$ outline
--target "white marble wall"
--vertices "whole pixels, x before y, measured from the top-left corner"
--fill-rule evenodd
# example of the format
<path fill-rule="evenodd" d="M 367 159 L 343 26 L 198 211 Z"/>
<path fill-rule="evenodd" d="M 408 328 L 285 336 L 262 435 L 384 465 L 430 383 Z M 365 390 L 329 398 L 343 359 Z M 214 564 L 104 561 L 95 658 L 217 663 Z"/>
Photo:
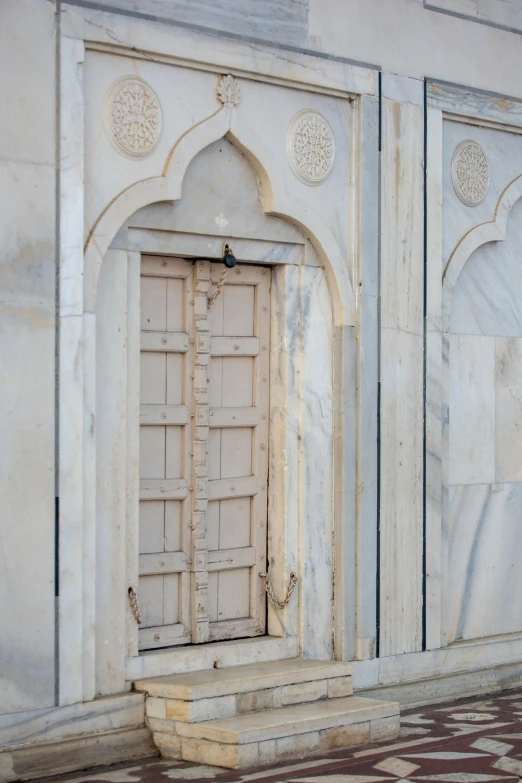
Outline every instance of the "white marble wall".
<path fill-rule="evenodd" d="M 308 0 L 264 0 L 263 4 L 255 0 L 201 0 L 197 3 L 187 0 L 98 0 L 100 8 L 107 7 L 135 13 L 169 23 L 175 22 L 200 28 L 218 31 L 226 35 L 231 34 L 249 39 L 253 38 L 302 46 L 306 40 L 308 16 Z"/>
<path fill-rule="evenodd" d="M 444 269 L 453 250 L 465 233 L 481 223 L 492 220 L 499 197 L 510 182 L 521 173 L 522 137 L 517 133 L 511 133 L 502 130 L 470 125 L 462 122 L 443 121 L 443 150 L 442 165 L 443 187 L 443 252 L 442 263 Z M 456 146 L 462 141 L 468 139 L 474 140 L 482 146 L 488 158 L 490 166 L 490 185 L 484 200 L 475 207 L 466 206 L 458 197 L 451 181 L 451 161 Z M 481 297 L 476 290 L 471 293 L 471 301 L 478 300 L 476 305 L 467 304 L 482 309 Z M 510 226 L 510 231 L 520 232 L 519 221 L 515 219 L 514 226 Z M 454 303 L 452 310 L 452 318 L 456 317 L 460 307 Z M 468 110 L 470 101 L 466 102 L 462 101 L 464 110 Z M 505 121 L 511 120 L 510 113 L 506 110 Z M 475 280 L 484 279 L 478 272 Z M 481 248 L 480 253 L 488 252 L 487 248 Z M 476 113 L 480 112 L 481 107 L 477 106 Z M 514 279 L 511 284 L 517 285 Z M 499 311 L 505 308 L 498 306 Z M 484 271 L 483 263 L 480 271 Z"/>
<path fill-rule="evenodd" d="M 446 556 L 444 602 L 445 632 L 448 642 L 522 632 L 522 614 L 517 601 L 506 600 L 520 591 L 520 498 L 522 490 L 522 451 L 518 434 L 522 427 L 522 321 L 520 281 L 521 273 L 522 201 L 517 201 L 510 212 L 505 240 L 482 245 L 467 260 L 458 279 L 452 299 L 448 386 L 449 416 L 448 465 L 447 475 L 448 501 L 445 513 Z M 522 169 L 519 155 L 521 140 L 518 135 L 449 123 L 444 135 L 446 180 L 444 209 L 445 245 L 448 249 L 457 235 L 484 220 L 493 218 L 495 205 L 501 191 Z M 476 209 L 454 204 L 456 198 L 447 179 L 449 162 L 455 145 L 462 138 L 476 138 L 487 150 L 491 168 L 491 188 L 485 201 Z"/>
<path fill-rule="evenodd" d="M 319 263 L 312 245 L 297 228 L 287 221 L 265 214 L 261 207 L 259 189 L 254 170 L 244 156 L 226 139 L 222 139 L 206 147 L 190 164 L 184 179 L 182 200 L 174 204 L 155 204 L 139 210 L 128 222 L 130 227 L 153 229 L 165 232 L 179 232 L 185 235 L 201 235 L 207 239 L 207 249 L 214 251 L 214 239 L 221 237 L 221 242 L 230 241 L 235 252 L 234 238 L 246 237 L 259 240 L 257 261 L 275 263 L 279 260 L 278 247 L 285 253 L 289 244 L 297 245 L 300 250 L 297 262 L 315 265 Z M 134 232 L 125 232 L 120 243 L 127 248 L 133 240 Z M 167 252 L 172 239 L 164 233 L 165 241 L 162 251 Z M 263 250 L 263 242 L 268 243 L 269 250 Z M 211 172 L 212 186 L 209 188 L 209 172 Z"/>
<path fill-rule="evenodd" d="M 55 364 L 55 71 L 54 9 L 50 4 L 32 0 L 21 0 L 15 3 L 3 3 L 0 12 L 0 68 L 5 76 L 0 86 L 3 120 L 0 127 L 0 214 L 1 236 L 0 271 L 0 609 L 0 686 L 2 697 L 0 712 L 12 712 L 55 706 L 55 534 L 54 530 Z"/>
<path fill-rule="evenodd" d="M 380 600 L 380 655 L 390 655 L 419 650 L 422 644 L 422 517 L 423 495 L 423 283 L 423 106 L 413 103 L 401 103 L 385 98 L 382 106 L 381 287 L 381 411 Z"/>
<path fill-rule="evenodd" d="M 428 181 L 427 322 L 423 324 L 424 268 L 424 74 L 522 98 L 518 70 L 519 47 L 515 35 L 434 13 L 417 0 L 302 1 L 292 4 L 293 23 L 280 0 L 258 8 L 260 25 L 277 49 L 140 19 L 62 6 L 60 193 L 56 192 L 55 18 L 49 3 L 21 0 L 2 6 L 0 61 L 11 75 L 2 88 L 8 121 L 1 127 L 3 255 L 0 260 L 1 416 L 2 524 L 0 554 L 0 673 L 4 711 L 38 710 L 89 698 L 97 694 L 125 689 L 125 656 L 135 650 L 126 630 L 126 552 L 131 551 L 127 471 L 135 470 L 127 456 L 126 379 L 131 363 L 127 343 L 129 250 L 138 252 L 145 231 L 154 231 L 155 252 L 168 252 L 169 233 L 208 237 L 211 256 L 223 238 L 258 242 L 249 259 L 291 265 L 274 273 L 273 301 L 280 309 L 273 355 L 272 414 L 285 422 L 271 444 L 285 470 L 273 475 L 271 510 L 287 516 L 286 539 L 273 538 L 275 591 L 282 593 L 292 568 L 301 576 L 297 598 L 284 614 L 270 613 L 270 632 L 299 635 L 302 653 L 315 657 L 373 657 L 377 630 L 377 486 L 380 481 L 380 654 L 390 660 L 405 653 L 422 656 L 423 364 L 426 360 L 426 432 L 428 440 L 426 491 L 427 549 L 427 646 L 435 651 L 440 641 L 441 585 L 444 581 L 443 634 L 451 641 L 522 630 L 516 602 L 505 608 L 505 594 L 519 592 L 517 569 L 522 452 L 517 434 L 522 424 L 522 289 L 521 285 L 522 201 L 513 208 L 504 244 L 482 246 L 464 268 L 454 294 L 450 340 L 440 334 L 440 272 L 463 233 L 492 218 L 499 195 L 521 169 L 522 137 L 507 128 L 520 129 L 520 102 L 487 98 L 491 127 L 442 119 L 442 102 L 428 112 L 429 171 L 441 173 Z M 103 268 L 96 312 L 82 313 L 82 237 L 120 193 L 137 182 L 161 175 L 172 144 L 218 109 L 216 82 L 229 69 L 242 81 L 241 109 L 245 125 L 282 180 L 278 198 L 301 205 L 301 225 L 262 213 L 258 180 L 245 156 L 227 140 L 210 145 L 189 165 L 180 202 L 142 209 L 120 233 Z M 163 131 L 154 153 L 139 160 L 120 155 L 110 143 L 104 123 L 108 90 L 124 75 L 140 75 L 156 89 L 163 109 Z M 287 171 L 286 130 L 296 112 L 313 106 L 330 122 L 336 142 L 336 167 L 320 188 L 310 188 Z M 62 498 L 59 694 L 55 692 L 54 505 L 55 434 L 55 205 L 60 204 L 60 373 L 59 492 Z M 453 150 L 464 137 L 478 140 L 491 163 L 491 186 L 484 201 L 474 210 L 458 201 L 448 174 Z M 326 261 L 307 234 L 308 219 L 335 239 L 337 270 L 357 289 L 356 304 L 343 302 L 331 316 L 336 287 L 320 267 Z M 205 4 L 215 29 L 244 34 L 244 21 L 221 4 Z M 453 108 L 482 121 L 485 98 L 468 90 L 466 101 L 453 94 Z M 379 108 L 376 70 L 347 63 L 353 58 L 385 67 Z M 441 468 L 441 430 L 449 407 L 448 459 Z M 193 24 L 194 4 L 178 0 L 179 20 Z M 380 471 L 377 475 L 377 389 L 380 381 Z M 332 377 L 347 385 L 334 411 Z M 342 597 L 333 595 L 333 573 L 342 575 Z M 400 679 L 409 678 L 408 666 L 390 666 Z M 81 388 L 81 362 L 93 370 Z M 116 0 L 120 8 L 138 9 L 135 0 Z M 296 45 L 316 50 L 317 58 L 291 48 Z M 89 39 L 82 80 L 83 36 Z M 483 68 L 484 39 L 488 43 L 489 67 Z M 444 392 L 445 361 L 452 363 Z"/>
<path fill-rule="evenodd" d="M 300 290 L 299 317 L 301 328 L 300 342 L 299 401 L 300 410 L 299 421 L 299 560 L 301 585 L 299 606 L 303 656 L 326 660 L 332 658 L 333 598 L 334 589 L 333 580 L 333 405 L 332 362 L 333 358 L 332 311 L 326 278 L 323 270 L 300 267 Z"/>

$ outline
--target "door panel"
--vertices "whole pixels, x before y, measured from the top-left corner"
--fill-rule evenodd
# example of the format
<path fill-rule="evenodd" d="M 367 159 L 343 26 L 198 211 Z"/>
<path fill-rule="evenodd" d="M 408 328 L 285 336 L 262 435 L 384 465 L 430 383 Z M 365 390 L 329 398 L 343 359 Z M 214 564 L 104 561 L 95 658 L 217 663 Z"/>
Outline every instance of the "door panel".
<path fill-rule="evenodd" d="M 139 582 L 138 593 L 142 617 L 139 634 L 139 648 L 146 649 L 182 644 L 190 640 L 190 622 L 189 611 L 190 589 L 189 559 L 191 506 L 189 496 L 190 461 L 187 432 L 190 428 L 191 381 L 187 366 L 189 362 L 189 332 L 191 324 L 192 263 L 184 261 L 143 256 L 142 261 L 141 292 L 140 442 L 140 515 Z"/>
<path fill-rule="evenodd" d="M 140 569 L 139 598 L 143 619 L 140 631 L 140 649 L 255 635 L 265 633 L 266 599 L 258 573 L 265 570 L 267 527 L 269 305 L 270 269 L 246 266 L 229 271 L 224 289 L 209 310 L 208 295 L 218 282 L 223 265 L 146 256 L 142 257 L 141 320 L 140 501 Z"/>
<path fill-rule="evenodd" d="M 208 549 L 209 587 L 212 591 L 209 639 L 235 638 L 265 633 L 266 603 L 258 572 L 265 569 L 266 555 L 267 481 L 268 457 L 268 369 L 270 272 L 266 269 L 248 266 L 237 268 L 229 272 L 223 292 L 212 308 L 210 351 L 211 357 L 210 393 L 209 504 L 209 530 Z M 211 280 L 216 285 L 223 268 L 218 264 L 211 264 Z"/>

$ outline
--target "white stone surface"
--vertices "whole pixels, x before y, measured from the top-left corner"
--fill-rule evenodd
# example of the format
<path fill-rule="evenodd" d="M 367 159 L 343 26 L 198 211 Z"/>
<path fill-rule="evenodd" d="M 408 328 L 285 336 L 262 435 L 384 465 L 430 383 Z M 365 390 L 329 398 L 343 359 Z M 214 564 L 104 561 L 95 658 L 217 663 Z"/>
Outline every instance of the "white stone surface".
<path fill-rule="evenodd" d="M 2 446 L 0 460 L 1 487 L 0 511 L 0 686 L 2 690 L 1 712 L 15 712 L 55 706 L 55 507 L 54 465 L 55 435 L 55 214 L 56 201 L 55 156 L 55 73 L 54 8 L 33 0 L 23 0 L 15 4 L 4 4 L 1 11 L 0 38 L 0 68 L 12 77 L 2 80 L 0 99 L 6 119 L 0 130 L 1 231 L 0 286 L 0 439 Z"/>
<path fill-rule="evenodd" d="M 442 388 L 443 370 L 442 355 L 441 308 L 442 282 L 440 272 L 442 261 L 442 139 L 443 122 L 441 110 L 428 107 L 426 114 L 426 194 L 427 198 L 426 231 L 426 261 L 425 278 L 426 300 L 425 341 L 425 431 L 426 441 L 425 448 L 426 568 L 426 649 L 438 648 L 441 643 L 442 559 Z"/>
<path fill-rule="evenodd" d="M 333 595 L 333 545 L 331 515 L 333 500 L 332 335 L 332 315 L 328 289 L 323 271 L 300 267 L 300 279 L 301 365 L 299 369 L 299 517 L 300 553 L 298 571 L 300 580 L 299 603 L 299 617 L 303 656 L 326 660 L 332 657 Z"/>
<path fill-rule="evenodd" d="M 306 263 L 317 263 L 315 251 L 308 240 L 291 223 L 264 214 L 260 205 L 259 192 L 254 169 L 240 152 L 227 139 L 221 139 L 203 150 L 190 164 L 184 179 L 182 200 L 174 205 L 166 203 L 145 207 L 132 216 L 128 224 L 135 227 L 181 232 L 183 236 L 188 234 L 208 236 L 207 242 L 218 239 L 220 252 L 224 242 L 229 241 L 238 260 L 243 260 L 239 246 L 233 239 L 245 237 L 270 241 L 270 256 L 266 257 L 267 250 L 256 258 L 255 262 L 276 260 L 279 243 L 295 243 L 305 247 Z M 209 172 L 212 172 L 212 187 L 209 187 Z"/>
<path fill-rule="evenodd" d="M 151 697 L 155 696 L 190 701 L 243 693 L 282 686 L 297 686 L 301 684 L 346 676 L 351 672 L 351 664 L 328 661 L 316 661 L 299 658 L 293 658 L 242 665 L 215 669 L 204 669 L 184 674 L 178 674 L 146 680 L 139 680 L 134 683 L 135 690 L 147 692 Z"/>
<path fill-rule="evenodd" d="M 96 435 L 97 439 L 96 462 L 96 522 L 97 526 L 96 545 L 97 579 L 96 588 L 96 693 L 101 695 L 125 690 L 125 678 L 127 592 L 126 583 L 126 433 L 127 365 L 126 344 L 127 322 L 127 254 L 122 251 L 111 250 L 102 268 L 96 314 L 97 322 L 96 347 L 97 351 L 96 378 L 97 388 L 96 411 Z"/>
<path fill-rule="evenodd" d="M 451 322 L 451 330 L 458 333 L 510 336 L 522 336 L 522 289 L 520 281 L 520 244 L 522 240 L 522 199 L 514 205 L 508 218 L 506 238 L 504 242 L 490 242 L 480 247 L 470 256 L 459 276 L 452 299 Z"/>
<path fill-rule="evenodd" d="M 519 436 L 522 426 L 522 338 L 496 338 L 496 393 L 495 397 L 496 409 L 495 453 L 495 481 L 500 482 L 518 482 L 522 480 L 522 445 Z"/>
<path fill-rule="evenodd" d="M 491 337 L 483 337 L 464 335 L 450 335 L 450 354 L 449 467 L 449 481 L 451 485 L 484 483 L 495 480 L 495 339 Z"/>
<path fill-rule="evenodd" d="M 488 24 L 508 30 L 522 32 L 522 13 L 516 3 L 499 0 L 455 0 L 426 0 L 425 5 L 434 10 L 438 10 L 484 24 Z"/>
<path fill-rule="evenodd" d="M 298 637 L 279 638 L 267 636 L 252 640 L 248 639 L 202 645 L 171 650 L 167 649 L 128 658 L 126 664 L 126 680 L 132 681 L 150 677 L 159 677 L 170 674 L 174 671 L 178 674 L 213 668 L 215 663 L 224 667 L 295 658 L 298 653 Z"/>
<path fill-rule="evenodd" d="M 191 737 L 197 739 L 206 739 L 227 744 L 243 744 L 318 731 L 340 725 L 346 725 L 398 715 L 399 709 L 398 704 L 391 702 L 381 702 L 353 696 L 345 699 L 336 699 L 310 704 L 286 707 L 276 710 L 248 714 L 232 718 L 219 719 L 202 724 L 176 723 L 176 731 L 183 737 Z"/>
<path fill-rule="evenodd" d="M 354 688 L 356 692 L 364 691 L 377 685 L 389 685 L 419 681 L 429 678 L 438 678 L 457 673 L 490 669 L 492 676 L 490 682 L 494 687 L 496 680 L 495 673 L 500 670 L 492 668 L 505 666 L 519 661 L 522 649 L 522 641 L 518 635 L 498 639 L 492 638 L 472 641 L 435 650 L 383 657 L 372 661 L 354 662 L 353 667 Z"/>
<path fill-rule="evenodd" d="M 4 600 L 6 711 L 54 706 L 54 431 L 59 431 L 60 557 L 60 704 L 93 697 L 95 675 L 99 694 L 125 690 L 127 677 L 291 655 L 371 657 L 376 651 L 377 505 L 377 416 L 380 412 L 381 572 L 380 661 L 365 661 L 359 677 L 369 685 L 512 662 L 520 655 L 517 638 L 438 650 L 441 641 L 521 632 L 515 606 L 503 607 L 501 596 L 518 590 L 516 522 L 521 455 L 514 435 L 522 421 L 520 270 L 522 200 L 511 209 L 506 240 L 481 246 L 463 267 L 453 298 L 450 375 L 446 337 L 441 334 L 441 271 L 458 243 L 479 224 L 493 220 L 501 193 L 520 173 L 520 85 L 513 67 L 518 52 L 512 35 L 431 12 L 418 2 L 378 4 L 386 41 L 375 28 L 376 0 L 323 3 L 312 0 L 303 46 L 384 66 L 381 150 L 377 71 L 330 58 L 203 34 L 139 19 L 65 7 L 62 16 L 60 104 L 56 104 L 54 18 L 50 9 L 24 0 L 3 11 L 10 36 L 0 57 L 14 77 L 4 88 L 8 120 L 1 128 L 6 262 L 0 265 L 3 392 L 7 415 L 2 417 L 8 524 L 0 559 L 9 582 L 23 585 Z M 125 592 L 136 576 L 136 339 L 139 251 L 219 256 L 223 240 L 235 242 L 242 261 L 274 263 L 272 340 L 270 505 L 271 523 L 269 565 L 276 594 L 283 595 L 292 569 L 301 580 L 287 610 L 269 609 L 269 631 L 281 637 L 242 645 L 137 655 L 136 630 Z M 164 108 L 162 135 L 150 156 L 136 161 L 119 155 L 109 141 L 104 115 L 112 85 L 125 75 L 146 79 Z M 320 112 L 331 127 L 337 152 L 330 176 L 314 189 L 296 179 L 288 166 L 284 140 L 293 117 L 302 110 Z M 472 209 L 457 201 L 448 170 L 454 149 L 465 138 L 475 139 L 487 151 L 492 183 L 484 202 Z M 114 245 L 102 267 L 97 304 L 91 284 L 83 311 L 83 235 L 104 214 L 94 246 Z M 418 652 L 422 644 L 423 398 L 422 372 L 426 362 L 426 653 Z M 54 421 L 54 268 L 60 255 L 59 423 Z M 229 70 L 242 85 L 238 107 L 217 113 L 216 83 Z M 428 87 L 428 160 L 424 161 L 423 76 L 490 89 L 491 95 L 431 83 Z M 55 193 L 56 107 L 61 123 L 59 193 Z M 424 269 L 424 171 L 427 171 L 427 265 Z M 55 204 L 60 204 L 60 249 L 54 248 Z M 467 115 L 467 122 L 442 120 L 442 110 Z M 83 90 L 81 68 L 84 33 L 88 39 Z M 218 28 L 226 18 L 220 3 L 212 9 Z M 485 41 L 492 67 L 481 68 Z M 366 726 L 367 738 L 390 729 Z M 36 52 L 31 65 L 20 59 L 27 50 Z M 276 758 L 276 745 L 264 749 L 267 758 Z M 263 24 L 274 24 L 263 7 Z M 503 91 L 516 99 L 496 99 Z"/>
<path fill-rule="evenodd" d="M 271 331 L 270 380 L 270 433 L 269 494 L 268 501 L 269 517 L 285 519 L 285 526 L 268 526 L 268 553 L 274 552 L 274 559 L 270 562 L 273 586 L 278 595 L 283 595 L 291 571 L 298 572 L 298 528 L 298 496 L 299 486 L 298 477 L 294 471 L 289 470 L 289 465 L 299 463 L 299 383 L 296 351 L 299 338 L 298 310 L 299 304 L 299 280 L 297 267 L 284 267 L 273 271 L 271 298 L 272 311 L 280 314 Z M 296 587 L 296 598 L 282 611 L 268 605 L 268 633 L 272 635 L 289 635 L 298 637 L 298 601 L 300 586 L 299 581 Z"/>
<path fill-rule="evenodd" d="M 60 119 L 60 300 L 59 304 L 60 318 L 59 373 L 60 377 L 59 477 L 60 515 L 59 550 L 60 554 L 59 645 L 60 675 L 60 704 L 64 705 L 93 698 L 95 694 L 92 625 L 94 619 L 89 611 L 78 611 L 83 603 L 83 556 L 84 552 L 83 509 L 83 347 L 84 343 L 83 312 L 83 204 L 84 188 L 83 165 L 83 114 L 82 71 L 84 52 L 83 41 L 65 37 L 61 46 L 60 69 L 60 92 L 62 97 Z"/>
<path fill-rule="evenodd" d="M 433 79 L 472 86 L 497 92 L 499 83 L 505 95 L 522 97 L 521 85 L 516 78 L 506 75 L 501 65 L 502 55 L 506 60 L 517 57 L 517 37 L 507 31 L 488 27 L 487 32 L 482 25 L 429 10 L 418 0 L 382 3 L 377 0 L 368 0 L 362 3 L 357 0 L 338 0 L 330 6 L 327 13 L 322 0 L 309 0 L 309 34 L 321 40 L 323 51 L 340 56 L 348 55 L 358 62 L 379 64 L 385 72 L 423 79 L 427 73 Z M 497 52 L 489 70 L 482 67 L 484 42 L 486 38 L 491 52 Z M 460 2 L 464 0 L 436 0 L 436 2 Z M 394 45 L 396 41 L 404 42 L 401 46 Z"/>
<path fill-rule="evenodd" d="M 380 655 L 387 655 L 420 649 L 422 632 L 421 597 L 422 569 L 422 470 L 423 427 L 422 420 L 423 396 L 422 365 L 423 348 L 422 297 L 423 288 L 422 161 L 421 130 L 423 126 L 422 107 L 383 99 L 383 139 L 381 215 L 381 443 L 380 588 Z"/>
<path fill-rule="evenodd" d="M 68 706 L 41 710 L 20 712 L 10 715 L 0 716 L 0 748 L 11 747 L 37 742 L 48 742 L 79 735 L 123 728 L 140 727 L 144 725 L 144 696 L 140 694 L 120 694 L 116 696 L 105 697 L 88 702 Z"/>
<path fill-rule="evenodd" d="M 379 135 L 379 103 L 373 98 L 366 96 L 361 99 L 361 129 L 362 139 L 360 239 L 361 246 L 358 269 L 355 277 L 359 280 L 359 340 L 351 336 L 358 354 L 359 391 L 356 400 L 351 403 L 351 409 L 359 418 L 356 425 L 347 415 L 346 427 L 357 426 L 359 433 L 357 447 L 358 473 L 355 539 L 356 547 L 352 544 L 353 538 L 347 537 L 343 558 L 346 569 L 355 569 L 355 581 L 348 574 L 347 581 L 355 586 L 355 603 L 351 598 L 350 589 L 345 588 L 344 624 L 355 626 L 356 646 L 347 634 L 343 656 L 349 658 L 371 657 L 375 656 L 377 589 L 377 494 L 378 486 L 377 463 L 377 433 L 379 360 L 378 351 L 379 237 L 379 176 L 378 157 Z M 355 372 L 348 360 L 345 370 L 347 374 Z M 350 609 L 356 603 L 356 618 Z M 347 459 L 349 471 L 353 471 L 351 463 Z M 348 511 L 346 526 L 351 518 Z M 351 564 L 355 557 L 355 567 Z M 345 477 L 343 485 L 348 484 Z"/>
<path fill-rule="evenodd" d="M 382 73 L 382 97 L 401 103 L 411 103 L 417 105 L 424 105 L 424 85 L 422 80 L 407 77 L 389 73 Z"/>
<path fill-rule="evenodd" d="M 155 17 L 158 21 L 175 22 L 220 31 L 225 34 L 231 33 L 248 38 L 258 38 L 273 42 L 279 41 L 296 45 L 302 45 L 306 42 L 307 20 L 307 0 L 298 0 L 290 5 L 283 0 L 269 0 L 261 5 L 255 0 L 235 0 L 223 3 L 205 0 L 196 7 L 190 0 L 182 0 L 174 5 L 168 0 L 100 0 L 98 6 L 124 10 Z"/>
<path fill-rule="evenodd" d="M 443 126 L 443 253 L 442 263 L 444 268 L 455 246 L 469 230 L 480 224 L 493 219 L 497 203 L 503 191 L 512 180 L 521 173 L 519 162 L 522 146 L 522 139 L 520 135 L 485 127 L 471 126 L 463 122 L 452 122 L 444 121 Z M 476 206 L 470 207 L 462 203 L 455 192 L 451 178 L 451 163 L 454 152 L 458 144 L 467 139 L 477 142 L 484 150 L 490 163 L 490 184 L 487 194 L 482 202 Z M 478 300 L 478 313 L 482 309 L 480 293 Z M 488 248 L 490 255 L 493 248 Z M 486 279 L 491 279 L 491 273 Z M 486 286 L 486 292 L 491 293 Z"/>
<path fill-rule="evenodd" d="M 449 584 L 446 614 L 449 621 L 448 636 L 451 641 L 519 632 L 522 625 L 522 615 L 516 601 L 506 601 L 506 596 L 516 594 L 517 590 L 522 589 L 522 577 L 518 568 L 519 550 L 519 509 L 522 496 L 522 484 L 487 485 L 450 487 L 449 508 L 450 518 L 448 575 Z"/>

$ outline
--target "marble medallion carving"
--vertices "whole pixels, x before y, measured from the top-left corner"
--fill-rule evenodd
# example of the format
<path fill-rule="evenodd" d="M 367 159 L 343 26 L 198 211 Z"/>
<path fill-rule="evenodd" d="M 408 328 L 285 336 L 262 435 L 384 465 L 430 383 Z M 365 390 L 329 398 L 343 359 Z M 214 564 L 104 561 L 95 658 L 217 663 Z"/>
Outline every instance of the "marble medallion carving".
<path fill-rule="evenodd" d="M 113 91 L 110 102 L 108 116 L 111 138 L 119 151 L 132 156 L 144 156 L 153 150 L 160 136 L 162 119 L 159 101 L 156 95 L 150 86 L 140 79 L 136 78 L 128 78 L 118 83 Z"/>
<path fill-rule="evenodd" d="M 307 109 L 296 116 L 289 127 L 287 139 L 287 151 L 291 167 L 298 178 L 305 183 L 311 185 L 316 185 L 325 180 L 332 170 L 335 154 L 335 145 L 332 131 L 326 120 L 317 112 Z"/>
<path fill-rule="evenodd" d="M 218 98 L 225 107 L 230 108 L 238 105 L 240 98 L 240 89 L 238 81 L 231 75 L 229 74 L 222 77 L 218 83 L 217 90 Z"/>
<path fill-rule="evenodd" d="M 468 206 L 476 206 L 484 199 L 488 191 L 490 182 L 490 171 L 488 159 L 482 147 L 477 143 L 471 140 L 464 140 L 456 148 L 452 159 L 451 172 L 452 180 L 455 191 L 460 200 Z"/>

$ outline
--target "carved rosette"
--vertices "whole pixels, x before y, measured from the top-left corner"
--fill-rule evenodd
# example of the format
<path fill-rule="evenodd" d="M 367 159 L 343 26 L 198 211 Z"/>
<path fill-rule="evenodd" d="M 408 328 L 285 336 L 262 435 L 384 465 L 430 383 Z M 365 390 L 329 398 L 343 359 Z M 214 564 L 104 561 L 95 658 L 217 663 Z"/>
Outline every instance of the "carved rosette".
<path fill-rule="evenodd" d="M 456 194 L 463 203 L 469 206 L 475 206 L 482 202 L 488 192 L 490 181 L 490 171 L 488 159 L 482 147 L 477 143 L 471 140 L 465 140 L 456 147 L 452 160 L 451 171 L 452 181 Z"/>
<path fill-rule="evenodd" d="M 240 89 L 238 81 L 231 75 L 229 74 L 222 77 L 219 82 L 217 88 L 217 94 L 219 99 L 224 106 L 228 108 L 231 108 L 238 105 L 240 98 Z"/>
<path fill-rule="evenodd" d="M 140 79 L 130 78 L 120 82 L 113 91 L 110 102 L 108 117 L 111 137 L 117 149 L 125 154 L 135 157 L 146 155 L 153 150 L 160 136 L 162 119 L 159 101 L 152 88 Z"/>
<path fill-rule="evenodd" d="M 289 128 L 287 139 L 287 152 L 290 164 L 296 176 L 305 183 L 311 185 L 318 185 L 327 178 L 333 167 L 335 155 L 335 145 L 332 131 L 326 120 L 317 112 L 310 110 L 306 110 L 295 117 Z"/>

